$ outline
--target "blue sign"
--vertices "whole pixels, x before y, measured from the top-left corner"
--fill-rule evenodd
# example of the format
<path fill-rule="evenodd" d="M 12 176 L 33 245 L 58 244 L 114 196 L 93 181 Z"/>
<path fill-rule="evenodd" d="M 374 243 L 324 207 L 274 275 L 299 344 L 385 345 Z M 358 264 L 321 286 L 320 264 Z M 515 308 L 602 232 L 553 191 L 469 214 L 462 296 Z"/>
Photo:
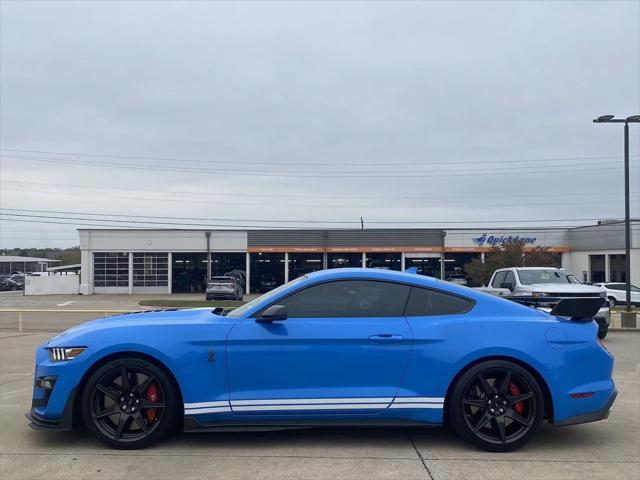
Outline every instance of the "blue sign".
<path fill-rule="evenodd" d="M 479 237 L 472 237 L 473 243 L 479 246 L 486 246 L 484 245 L 495 246 L 502 245 L 506 243 L 517 242 L 521 242 L 527 245 L 531 245 L 535 243 L 537 239 L 536 237 L 527 237 L 516 235 L 490 235 L 486 233 Z"/>

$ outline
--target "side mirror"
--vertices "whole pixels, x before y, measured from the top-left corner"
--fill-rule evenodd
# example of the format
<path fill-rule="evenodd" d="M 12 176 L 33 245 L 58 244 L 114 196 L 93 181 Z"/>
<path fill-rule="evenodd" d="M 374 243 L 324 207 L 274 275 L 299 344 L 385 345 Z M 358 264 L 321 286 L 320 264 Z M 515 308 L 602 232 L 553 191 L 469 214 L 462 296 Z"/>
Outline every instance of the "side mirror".
<path fill-rule="evenodd" d="M 503 282 L 500 284 L 500 288 L 507 289 L 512 291 L 514 287 L 515 286 L 511 283 L 513 282 Z"/>
<path fill-rule="evenodd" d="M 257 323 L 271 323 L 275 321 L 282 321 L 287 319 L 288 315 L 287 308 L 282 305 L 272 305 L 262 312 L 262 313 L 256 320 Z"/>

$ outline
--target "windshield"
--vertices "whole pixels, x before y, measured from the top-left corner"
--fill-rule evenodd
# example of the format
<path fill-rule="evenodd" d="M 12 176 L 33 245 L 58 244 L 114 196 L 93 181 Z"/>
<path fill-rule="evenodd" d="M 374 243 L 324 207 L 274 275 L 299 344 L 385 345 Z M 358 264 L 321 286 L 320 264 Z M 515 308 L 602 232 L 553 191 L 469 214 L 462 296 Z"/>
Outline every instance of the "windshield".
<path fill-rule="evenodd" d="M 226 315 L 229 317 L 239 317 L 249 310 L 262 302 L 279 294 L 283 290 L 308 278 L 305 276 L 301 276 L 268 292 L 245 304 L 231 311 Z"/>
<path fill-rule="evenodd" d="M 529 270 L 524 270 L 518 269 L 517 271 L 521 283 L 525 285 L 538 284 L 579 284 L 581 283 L 574 275 L 562 270 L 549 269 Z"/>

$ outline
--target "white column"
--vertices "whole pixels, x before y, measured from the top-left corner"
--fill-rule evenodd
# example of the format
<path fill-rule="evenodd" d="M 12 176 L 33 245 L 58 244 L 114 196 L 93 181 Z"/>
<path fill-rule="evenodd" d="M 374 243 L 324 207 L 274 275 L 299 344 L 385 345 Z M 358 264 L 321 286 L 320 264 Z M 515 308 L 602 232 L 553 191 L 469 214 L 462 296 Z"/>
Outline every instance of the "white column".
<path fill-rule="evenodd" d="M 83 249 L 81 252 L 81 263 L 80 282 L 81 280 L 80 289 L 80 293 L 84 295 L 93 293 L 93 272 L 92 253 L 88 250 Z"/>
<path fill-rule="evenodd" d="M 401 271 L 404 271 L 405 269 L 405 254 L 403 251 L 401 254 Z"/>
<path fill-rule="evenodd" d="M 481 263 L 483 263 L 484 265 L 485 261 L 485 252 L 481 252 Z"/>
<path fill-rule="evenodd" d="M 367 268 L 366 259 L 366 252 L 362 252 L 362 266 L 363 268 Z"/>
<path fill-rule="evenodd" d="M 250 290 L 251 272 L 250 273 L 251 268 L 250 257 L 250 253 L 248 252 L 247 251 L 246 256 L 245 272 L 246 284 L 246 288 L 245 292 L 246 294 L 250 294 Z"/>
<path fill-rule="evenodd" d="M 605 260 L 605 276 L 604 281 L 609 283 L 610 279 L 610 254 L 606 253 L 604 254 Z"/>
<path fill-rule="evenodd" d="M 128 263 L 129 267 L 128 272 L 128 292 L 131 296 L 132 292 L 133 288 L 133 253 L 129 251 L 128 256 Z"/>
<path fill-rule="evenodd" d="M 167 293 L 170 294 L 172 293 L 172 252 L 168 252 L 168 264 L 167 277 L 168 281 L 167 288 Z"/>
<path fill-rule="evenodd" d="M 284 282 L 288 284 L 289 278 L 289 253 L 285 251 L 284 260 Z"/>

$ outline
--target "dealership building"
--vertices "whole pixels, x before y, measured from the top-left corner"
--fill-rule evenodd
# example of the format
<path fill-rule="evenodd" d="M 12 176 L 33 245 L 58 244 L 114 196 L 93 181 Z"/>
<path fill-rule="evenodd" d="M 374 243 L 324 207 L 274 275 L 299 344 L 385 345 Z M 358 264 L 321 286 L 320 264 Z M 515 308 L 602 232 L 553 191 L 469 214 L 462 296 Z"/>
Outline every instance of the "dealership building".
<path fill-rule="evenodd" d="M 484 259 L 484 255 L 494 246 L 513 240 L 522 240 L 527 248 L 546 247 L 554 256 L 555 264 L 573 272 L 584 282 L 625 282 L 624 222 L 602 222 L 591 226 L 567 228 L 528 228 L 444 229 L 343 229 L 215 230 L 151 229 L 80 229 L 81 265 L 81 293 L 195 293 L 204 291 L 208 275 L 219 276 L 234 270 L 245 271 L 247 293 L 262 292 L 312 271 L 330 268 L 352 267 L 381 268 L 396 270 L 417 267 L 419 273 L 445 279 L 451 275 L 462 272 L 463 266 L 474 258 Z M 631 281 L 637 283 L 640 279 L 640 221 L 634 220 L 632 224 Z"/>

